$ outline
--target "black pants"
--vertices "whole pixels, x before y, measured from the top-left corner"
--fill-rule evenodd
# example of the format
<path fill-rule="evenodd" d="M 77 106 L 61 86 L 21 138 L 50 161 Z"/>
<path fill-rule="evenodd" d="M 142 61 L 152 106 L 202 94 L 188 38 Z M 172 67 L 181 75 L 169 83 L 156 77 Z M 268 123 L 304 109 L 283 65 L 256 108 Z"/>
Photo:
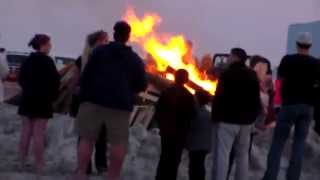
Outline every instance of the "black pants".
<path fill-rule="evenodd" d="M 95 145 L 95 166 L 99 174 L 107 170 L 107 155 L 106 157 L 107 149 L 107 143 L 106 134 L 106 130 L 105 126 L 103 126 L 99 135 L 99 137 Z M 91 160 L 88 166 L 87 173 L 88 174 L 92 174 L 92 164 Z"/>
<path fill-rule="evenodd" d="M 75 95 L 75 93 L 72 97 L 72 99 L 70 107 L 70 113 L 71 117 L 72 117 L 76 118 L 78 114 L 79 110 L 79 109 L 81 102 L 79 95 Z"/>
<path fill-rule="evenodd" d="M 184 147 L 184 141 L 176 139 L 177 138 L 167 137 L 163 137 L 162 135 L 161 142 L 161 153 L 160 160 L 158 166 L 156 178 L 156 180 L 176 180 L 177 178 L 178 169 L 183 151 Z"/>
<path fill-rule="evenodd" d="M 316 105 L 314 108 L 314 115 L 315 125 L 315 129 L 314 127 L 315 131 L 319 134 L 317 135 L 320 135 L 320 105 Z"/>
<path fill-rule="evenodd" d="M 207 151 L 190 151 L 189 154 L 190 163 L 189 164 L 189 179 L 192 180 L 205 180 L 206 175 L 205 162 L 206 157 L 208 153 Z"/>
<path fill-rule="evenodd" d="M 99 135 L 99 137 L 96 143 L 95 148 L 95 166 L 98 171 L 98 172 L 105 171 L 106 171 L 107 167 L 107 155 L 106 157 L 107 149 L 107 145 L 106 132 L 106 128 L 107 127 L 103 126 Z"/>

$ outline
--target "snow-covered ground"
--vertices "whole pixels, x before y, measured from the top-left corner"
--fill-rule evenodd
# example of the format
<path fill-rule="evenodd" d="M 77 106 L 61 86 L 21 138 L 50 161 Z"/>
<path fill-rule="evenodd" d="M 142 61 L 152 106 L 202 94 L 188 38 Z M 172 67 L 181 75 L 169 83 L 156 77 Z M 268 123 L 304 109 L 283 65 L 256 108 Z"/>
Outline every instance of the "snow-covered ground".
<path fill-rule="evenodd" d="M 56 115 L 54 119 L 50 120 L 47 132 L 46 150 L 46 156 L 47 162 L 44 180 L 55 180 L 64 179 L 74 171 L 76 167 L 76 148 L 77 138 L 73 131 L 73 119 L 69 117 L 60 115 Z M 154 177 L 160 152 L 160 138 L 156 129 L 147 132 L 143 127 L 139 125 L 131 128 L 130 139 L 129 154 L 127 157 L 123 173 L 125 180 L 152 180 Z M 34 178 L 32 166 L 25 172 L 18 172 L 18 152 L 17 152 L 21 127 L 21 119 L 16 115 L 17 107 L 6 105 L 0 105 L 0 180 L 33 180 Z M 302 180 L 320 180 L 320 138 L 311 130 L 306 147 L 305 160 Z M 261 178 L 265 169 L 267 151 L 268 151 L 272 134 L 271 132 L 264 132 L 256 137 L 252 155 L 251 170 L 251 180 L 257 180 Z M 179 180 L 188 180 L 188 159 L 186 154 L 184 154 L 183 161 L 180 168 L 179 176 Z M 284 172 L 287 165 L 290 148 L 288 147 L 285 151 L 281 168 L 280 180 L 284 180 Z M 95 176 L 90 179 L 97 180 L 101 180 L 106 178 Z M 208 171 L 210 166 L 210 157 L 208 157 Z M 32 160 L 30 158 L 30 164 L 33 165 Z"/>

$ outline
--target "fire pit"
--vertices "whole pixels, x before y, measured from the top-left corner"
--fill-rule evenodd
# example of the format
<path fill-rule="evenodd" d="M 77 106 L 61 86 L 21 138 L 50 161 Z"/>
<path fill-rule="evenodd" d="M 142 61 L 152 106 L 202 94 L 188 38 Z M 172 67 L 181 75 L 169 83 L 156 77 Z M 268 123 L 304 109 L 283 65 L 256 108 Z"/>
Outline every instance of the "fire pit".
<path fill-rule="evenodd" d="M 127 21 L 131 26 L 132 30 L 131 35 L 131 42 L 140 46 L 148 55 L 146 59 L 147 69 L 149 73 L 149 80 L 156 84 L 160 90 L 170 85 L 170 84 L 174 79 L 174 72 L 179 69 L 184 69 L 188 71 L 190 80 L 186 87 L 193 93 L 198 90 L 204 90 L 214 95 L 216 90 L 217 82 L 209 79 L 206 74 L 200 70 L 195 62 L 198 62 L 194 59 L 189 59 L 185 62 L 183 59 L 187 52 L 188 45 L 183 35 L 172 36 L 167 33 L 163 34 L 158 33 L 155 28 L 160 24 L 162 20 L 160 16 L 154 13 L 146 13 L 142 19 L 138 18 L 133 8 L 129 8 L 126 13 L 123 19 Z"/>

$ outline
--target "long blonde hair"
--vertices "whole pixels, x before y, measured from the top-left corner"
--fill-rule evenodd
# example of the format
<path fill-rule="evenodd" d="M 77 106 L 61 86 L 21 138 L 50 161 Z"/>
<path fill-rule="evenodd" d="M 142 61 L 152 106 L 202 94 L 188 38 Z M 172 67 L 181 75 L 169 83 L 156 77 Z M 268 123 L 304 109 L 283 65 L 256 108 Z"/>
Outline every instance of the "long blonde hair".
<path fill-rule="evenodd" d="M 82 63 L 81 70 L 82 73 L 88 61 L 89 57 L 89 56 L 91 53 L 93 49 L 94 48 L 90 46 L 89 43 L 88 44 L 86 39 L 86 43 L 81 56 L 81 65 Z"/>
<path fill-rule="evenodd" d="M 108 33 L 104 31 L 100 30 L 101 31 L 97 31 L 88 35 L 85 42 L 85 46 L 82 53 L 81 58 L 82 64 L 81 71 L 82 73 L 84 69 L 88 62 L 90 54 L 92 53 L 93 49 L 97 46 L 97 42 L 100 40 L 102 40 L 106 39 L 108 42 Z"/>

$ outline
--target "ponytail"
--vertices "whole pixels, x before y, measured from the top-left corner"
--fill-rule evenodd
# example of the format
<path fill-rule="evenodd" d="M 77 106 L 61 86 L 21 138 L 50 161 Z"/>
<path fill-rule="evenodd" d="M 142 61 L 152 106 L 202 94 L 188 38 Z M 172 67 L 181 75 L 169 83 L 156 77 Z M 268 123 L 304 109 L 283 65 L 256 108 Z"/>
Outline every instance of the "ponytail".
<path fill-rule="evenodd" d="M 50 41 L 50 37 L 48 35 L 44 34 L 36 34 L 30 41 L 28 44 L 29 47 L 31 47 L 35 50 L 40 50 L 41 46 L 46 44 Z"/>

